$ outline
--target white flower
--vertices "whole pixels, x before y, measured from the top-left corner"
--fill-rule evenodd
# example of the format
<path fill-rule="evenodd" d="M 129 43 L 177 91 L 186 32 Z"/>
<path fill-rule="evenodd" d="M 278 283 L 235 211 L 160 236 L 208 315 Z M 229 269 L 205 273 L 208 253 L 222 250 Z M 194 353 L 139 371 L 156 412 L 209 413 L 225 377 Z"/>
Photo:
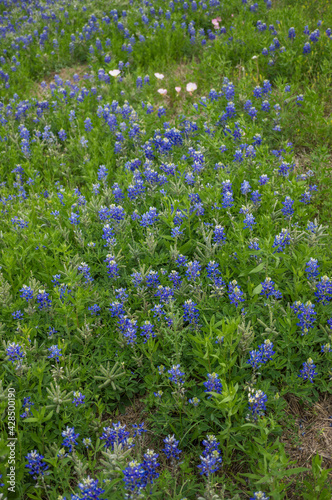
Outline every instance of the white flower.
<path fill-rule="evenodd" d="M 181 89 L 181 87 L 175 87 L 176 92 L 179 93 L 180 93 Z"/>
<path fill-rule="evenodd" d="M 191 92 L 190 93 L 196 90 L 197 88 L 197 87 L 196 83 L 193 83 L 191 82 L 187 84 L 186 87 L 187 92 Z"/>
<path fill-rule="evenodd" d="M 120 70 L 116 69 L 114 70 L 109 71 L 109 74 L 114 77 L 117 77 L 121 72 Z"/>
<path fill-rule="evenodd" d="M 162 95 L 166 95 L 167 93 L 167 89 L 158 89 L 158 93 Z"/>
<path fill-rule="evenodd" d="M 253 60 L 258 58 L 258 55 L 254 55 L 252 58 Z"/>
<path fill-rule="evenodd" d="M 157 79 L 161 79 L 161 81 L 164 77 L 164 75 L 159 73 L 156 73 L 154 74 Z"/>

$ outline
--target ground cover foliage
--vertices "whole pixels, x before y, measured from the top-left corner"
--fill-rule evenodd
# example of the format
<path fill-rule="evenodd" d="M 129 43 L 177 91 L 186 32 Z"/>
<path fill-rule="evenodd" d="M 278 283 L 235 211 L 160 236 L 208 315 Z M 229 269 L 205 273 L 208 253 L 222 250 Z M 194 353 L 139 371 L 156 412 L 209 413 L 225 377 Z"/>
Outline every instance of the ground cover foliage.
<path fill-rule="evenodd" d="M 0 61 L 1 245 L 0 295 L 1 381 L 0 389 L 2 498 L 50 499 L 234 499 L 332 498 L 330 425 L 332 300 L 329 149 L 332 133 L 330 108 L 332 12 L 328 2 L 248 1 L 235 0 L 114 2 L 94 1 L 15 2 L 2 0 Z M 310 452 L 304 464 L 296 458 L 302 442 L 290 443 L 292 436 L 311 434 L 304 421 L 290 416 L 290 401 L 320 413 L 324 446 Z M 16 492 L 8 491 L 8 392 L 14 388 L 16 396 Z"/>

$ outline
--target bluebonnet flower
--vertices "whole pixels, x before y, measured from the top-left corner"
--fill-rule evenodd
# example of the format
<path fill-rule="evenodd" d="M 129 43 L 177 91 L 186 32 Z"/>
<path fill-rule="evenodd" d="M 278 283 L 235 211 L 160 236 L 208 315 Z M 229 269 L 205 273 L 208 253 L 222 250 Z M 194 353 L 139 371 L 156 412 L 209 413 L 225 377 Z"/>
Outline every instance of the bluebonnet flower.
<path fill-rule="evenodd" d="M 207 374 L 208 379 L 203 384 L 205 388 L 204 392 L 215 392 L 219 394 L 221 394 L 222 390 L 222 384 L 217 373 L 213 372 L 212 374 Z M 208 399 L 211 399 L 211 396 L 209 396 Z"/>
<path fill-rule="evenodd" d="M 104 447 L 107 448 L 111 447 L 112 451 L 114 448 L 114 444 L 131 447 L 132 445 L 130 438 L 130 432 L 126 430 L 126 425 L 122 425 L 119 421 L 118 423 L 112 423 L 112 427 L 104 427 L 102 436 L 99 438 L 103 441 L 105 441 Z"/>
<path fill-rule="evenodd" d="M 131 345 L 136 343 L 137 339 L 137 321 L 129 318 L 126 316 L 120 316 L 118 320 L 118 324 L 121 332 L 127 343 L 127 345 Z"/>
<path fill-rule="evenodd" d="M 294 200 L 293 200 L 288 196 L 286 196 L 285 201 L 281 204 L 283 204 L 283 208 L 281 210 L 283 214 L 286 219 L 290 219 L 294 213 L 293 204 L 294 204 Z"/>
<path fill-rule="evenodd" d="M 183 452 L 178 448 L 179 441 L 175 439 L 175 435 L 168 435 L 163 441 L 165 444 L 165 446 L 162 451 L 163 451 L 168 459 L 172 459 L 178 460 L 179 458 L 179 454 Z"/>
<path fill-rule="evenodd" d="M 321 346 L 321 352 L 323 353 L 332 352 L 331 344 L 329 343 L 327 343 Z"/>
<path fill-rule="evenodd" d="M 103 261 L 107 263 L 107 272 L 109 277 L 112 278 L 118 278 L 119 276 L 119 270 L 118 265 L 114 259 L 114 256 L 110 254 L 109 254 L 105 257 L 107 258 Z"/>
<path fill-rule="evenodd" d="M 189 282 L 190 281 L 196 281 L 200 276 L 201 266 L 199 262 L 200 261 L 194 260 L 196 261 L 191 261 L 186 263 L 185 265 L 186 269 L 186 276 Z"/>
<path fill-rule="evenodd" d="M 28 227 L 29 222 L 22 220 L 24 219 L 20 219 L 16 216 L 12 218 L 11 221 L 14 226 L 17 226 L 22 229 Z"/>
<path fill-rule="evenodd" d="M 250 241 L 248 245 L 248 248 L 252 250 L 256 250 L 256 251 L 260 250 L 259 243 L 259 242 L 258 238 L 254 238 L 251 240 Z"/>
<path fill-rule="evenodd" d="M 93 280 L 92 276 L 91 275 L 89 266 L 86 263 L 82 262 L 78 267 L 78 272 L 82 274 L 84 274 L 83 275 L 85 279 L 84 283 L 86 284 L 92 282 Z"/>
<path fill-rule="evenodd" d="M 92 123 L 90 118 L 89 117 L 84 120 L 84 127 L 87 132 L 91 132 L 89 131 L 93 130 L 93 128 Z"/>
<path fill-rule="evenodd" d="M 302 329 L 303 335 L 308 333 L 309 329 L 313 328 L 313 324 L 316 319 L 315 317 L 317 313 L 314 309 L 315 305 L 309 301 L 304 304 L 297 300 L 291 307 L 296 315 L 300 321 L 297 325 Z"/>
<path fill-rule="evenodd" d="M 221 225 L 217 225 L 214 227 L 213 234 L 213 242 L 218 246 L 222 245 L 226 240 L 226 237 L 224 227 L 220 226 Z"/>
<path fill-rule="evenodd" d="M 251 187 L 248 181 L 244 180 L 241 185 L 241 192 L 242 194 L 246 194 L 250 192 L 251 192 Z"/>
<path fill-rule="evenodd" d="M 218 268 L 220 264 L 214 261 L 209 261 L 208 266 L 207 264 L 206 270 L 208 278 L 212 279 L 213 280 L 219 276 L 220 274 L 220 272 Z"/>
<path fill-rule="evenodd" d="M 295 40 L 294 39 L 296 35 L 295 34 L 295 29 L 296 28 L 293 27 L 289 28 L 288 36 L 291 40 Z"/>
<path fill-rule="evenodd" d="M 253 106 L 251 106 L 248 111 L 248 114 L 254 121 L 257 116 L 257 111 L 255 107 Z"/>
<path fill-rule="evenodd" d="M 299 106 L 303 105 L 301 104 L 304 100 L 304 96 L 301 94 L 297 96 L 296 99 L 296 104 Z"/>
<path fill-rule="evenodd" d="M 146 227 L 154 224 L 158 219 L 158 215 L 157 211 L 155 207 L 150 207 L 149 211 L 145 213 L 141 216 L 140 224 L 142 227 Z"/>
<path fill-rule="evenodd" d="M 281 292 L 276 290 L 275 287 L 275 283 L 271 280 L 272 279 L 268 277 L 261 283 L 262 285 L 262 289 L 259 295 L 263 295 L 267 297 L 267 298 L 272 296 L 276 299 L 278 299 L 282 298 L 282 296 Z"/>
<path fill-rule="evenodd" d="M 155 332 L 154 331 L 154 325 L 152 325 L 150 321 L 146 320 L 142 326 L 140 327 L 142 332 L 141 335 L 145 337 L 144 342 L 145 343 L 151 338 L 155 338 L 156 336 Z"/>
<path fill-rule="evenodd" d="M 248 229 L 252 230 L 254 225 L 257 224 L 253 215 L 249 213 L 248 213 L 244 219 L 243 221 L 244 225 L 244 229 Z"/>
<path fill-rule="evenodd" d="M 40 310 L 45 309 L 51 307 L 52 303 L 52 301 L 49 297 L 49 293 L 48 293 L 44 290 L 39 290 L 38 294 L 37 295 L 37 301 L 39 305 L 39 308 Z"/>
<path fill-rule="evenodd" d="M 325 275 L 325 276 L 321 277 L 320 281 L 316 284 L 316 290 L 314 294 L 317 298 L 317 302 L 321 302 L 324 305 L 331 301 L 332 297 L 332 281 L 329 277 Z"/>
<path fill-rule="evenodd" d="M 236 149 L 234 155 L 234 161 L 236 161 L 240 163 L 243 161 L 243 153 L 241 149 Z"/>
<path fill-rule="evenodd" d="M 289 172 L 292 170 L 292 166 L 288 163 L 284 161 L 282 161 L 279 167 L 278 174 L 284 177 L 288 177 L 289 176 Z"/>
<path fill-rule="evenodd" d="M 168 372 L 170 375 L 169 380 L 174 383 L 179 385 L 184 384 L 184 381 L 182 377 L 184 376 L 184 372 L 181 372 L 180 366 L 179 364 L 177 365 L 173 365 L 172 367 Z"/>
<path fill-rule="evenodd" d="M 60 139 L 61 140 L 63 141 L 67 139 L 67 135 L 64 129 L 61 129 L 58 133 L 58 135 Z"/>
<path fill-rule="evenodd" d="M 115 289 L 115 297 L 123 303 L 126 302 L 129 296 L 129 295 L 126 288 L 118 288 L 120 289 Z"/>
<path fill-rule="evenodd" d="M 153 312 L 153 317 L 156 317 L 158 321 L 164 317 L 166 317 L 166 313 L 163 308 L 163 305 L 161 304 L 157 304 L 149 311 Z"/>
<path fill-rule="evenodd" d="M 40 455 L 37 451 L 38 450 L 34 450 L 27 454 L 26 459 L 28 460 L 28 464 L 24 465 L 29 469 L 29 474 L 33 476 L 33 479 L 37 480 L 39 475 L 44 476 L 45 472 L 49 467 L 44 461 L 44 456 Z"/>
<path fill-rule="evenodd" d="M 187 401 L 195 407 L 197 407 L 199 405 L 200 401 L 200 399 L 196 397 L 194 397 L 190 399 Z"/>
<path fill-rule="evenodd" d="M 190 325 L 197 325 L 199 320 L 199 311 L 197 307 L 197 304 L 195 303 L 190 299 L 186 301 L 185 302 L 183 306 L 184 310 L 184 313 L 183 318 L 184 322 L 189 322 Z"/>
<path fill-rule="evenodd" d="M 146 276 L 146 284 L 148 288 L 151 287 L 155 288 L 159 286 L 160 285 L 159 276 L 158 272 L 151 270 Z"/>
<path fill-rule="evenodd" d="M 83 148 L 86 148 L 88 144 L 88 140 L 84 138 L 86 137 L 82 136 L 80 139 L 80 143 Z"/>
<path fill-rule="evenodd" d="M 119 317 L 126 314 L 125 313 L 124 307 L 122 302 L 116 301 L 112 301 L 114 302 L 110 303 L 110 307 L 109 311 L 111 312 L 111 317 Z"/>
<path fill-rule="evenodd" d="M 33 299 L 33 292 L 32 288 L 26 285 L 23 285 L 21 290 L 20 288 L 21 295 L 20 296 L 20 297 L 25 299 L 28 303 L 28 301 Z"/>
<path fill-rule="evenodd" d="M 260 86 L 256 86 L 253 91 L 253 93 L 254 97 L 259 98 L 261 98 L 263 94 L 263 90 Z"/>
<path fill-rule="evenodd" d="M 311 52 L 311 44 L 308 42 L 306 42 L 303 47 L 303 54 L 307 54 Z"/>
<path fill-rule="evenodd" d="M 308 276 L 308 279 L 314 279 L 320 274 L 318 270 L 319 266 L 318 261 L 317 259 L 310 258 L 310 259 L 306 264 L 306 268 L 305 270 Z"/>
<path fill-rule="evenodd" d="M 261 175 L 259 179 L 259 183 L 260 185 L 264 185 L 270 180 L 268 176 L 266 174 L 262 174 L 264 175 Z"/>
<path fill-rule="evenodd" d="M 276 252 L 280 253 L 281 252 L 285 249 L 286 245 L 290 245 L 291 239 L 290 234 L 287 229 L 286 230 L 285 228 L 281 230 L 280 234 L 275 236 L 274 242 L 272 248 L 276 248 L 277 249 L 273 252 L 275 253 Z"/>
<path fill-rule="evenodd" d="M 259 346 L 257 350 L 254 350 L 250 352 L 250 357 L 248 361 L 247 359 L 247 363 L 251 365 L 253 369 L 257 369 L 260 365 L 265 364 L 270 360 L 272 359 L 272 357 L 275 353 L 275 351 L 273 351 L 273 343 L 268 339 L 264 341 L 264 343 Z"/>
<path fill-rule="evenodd" d="M 265 112 L 271 111 L 270 110 L 270 105 L 269 101 L 265 100 L 263 102 L 262 100 L 261 110 Z"/>
<path fill-rule="evenodd" d="M 171 231 L 171 236 L 174 238 L 178 238 L 184 234 L 184 231 L 179 229 L 179 227 L 175 226 L 177 227 L 172 228 Z"/>
<path fill-rule="evenodd" d="M 84 448 L 88 448 L 92 446 L 92 443 L 91 438 L 83 438 L 83 441 L 82 439 L 83 445 L 86 447 Z"/>
<path fill-rule="evenodd" d="M 261 201 L 262 195 L 258 192 L 260 191 L 256 190 L 251 193 L 251 199 L 254 205 L 255 205 L 259 206 Z"/>
<path fill-rule="evenodd" d="M 72 212 L 70 217 L 69 218 L 70 223 L 73 225 L 78 225 L 80 222 L 80 218 L 78 217 L 80 217 L 79 213 Z"/>
<path fill-rule="evenodd" d="M 251 413 L 250 417 L 255 421 L 257 421 L 259 416 L 264 416 L 264 414 L 266 410 L 266 404 L 267 398 L 266 394 L 262 391 L 251 388 L 249 391 L 248 398 L 249 406 L 249 410 Z"/>
<path fill-rule="evenodd" d="M 100 496 L 106 491 L 98 486 L 98 479 L 94 480 L 89 476 L 83 479 L 79 484 L 78 482 L 78 487 L 82 496 L 79 497 L 75 495 L 72 495 L 72 500 L 101 500 Z"/>
<path fill-rule="evenodd" d="M 10 360 L 13 364 L 16 361 L 18 361 L 24 357 L 25 357 L 25 353 L 23 347 L 19 344 L 14 342 L 12 343 L 8 343 L 5 351 L 7 356 L 9 357 L 9 362 Z"/>
<path fill-rule="evenodd" d="M 74 398 L 72 402 L 77 407 L 85 402 L 84 400 L 86 396 L 81 393 L 82 392 L 77 391 L 73 391 L 73 394 Z"/>
<path fill-rule="evenodd" d="M 224 193 L 223 192 L 223 197 L 222 206 L 224 209 L 231 208 L 234 204 L 233 193 L 228 191 Z"/>
<path fill-rule="evenodd" d="M 155 294 L 154 295 L 155 297 L 159 297 L 161 303 L 163 303 L 167 304 L 172 300 L 174 299 L 174 289 L 168 286 L 165 286 L 159 285 Z"/>
<path fill-rule="evenodd" d="M 140 436 L 147 432 L 147 431 L 144 427 L 144 422 L 140 423 L 142 424 L 133 424 L 132 427 L 134 431 L 133 436 L 134 439 L 136 436 Z"/>
<path fill-rule="evenodd" d="M 266 494 L 261 491 L 257 491 L 259 492 L 254 492 L 254 496 L 249 499 L 251 500 L 269 500 L 270 497 L 266 496 Z"/>
<path fill-rule="evenodd" d="M 219 447 L 220 443 L 218 443 L 214 435 L 207 435 L 207 439 L 202 441 L 205 448 L 201 457 L 200 458 L 201 462 L 198 466 L 201 470 L 200 474 L 208 476 L 213 473 L 219 470 L 220 466 L 222 462 L 221 451 L 220 453 Z"/>
<path fill-rule="evenodd" d="M 94 304 L 94 305 L 88 307 L 88 309 L 91 313 L 92 316 L 99 316 L 99 312 L 101 309 L 99 305 L 98 304 Z"/>
<path fill-rule="evenodd" d="M 161 465 L 157 462 L 157 460 L 159 455 L 152 450 L 148 449 L 144 455 L 144 459 L 142 463 L 143 468 L 145 471 L 145 476 L 146 480 L 152 484 L 154 480 L 158 478 L 159 474 L 156 469 Z"/>
<path fill-rule="evenodd" d="M 75 429 L 68 426 L 66 428 L 61 434 L 64 439 L 62 443 L 62 446 L 68 447 L 70 452 L 72 451 L 73 447 L 74 446 L 78 444 L 76 440 L 79 436 L 79 433 L 75 434 Z"/>
<path fill-rule="evenodd" d="M 229 283 L 228 289 L 229 297 L 231 304 L 235 304 L 236 308 L 237 306 L 238 308 L 239 302 L 244 302 L 243 293 L 238 285 L 236 280 L 233 280 L 233 281 Z"/>
<path fill-rule="evenodd" d="M 318 40 L 320 36 L 320 31 L 317 29 L 313 31 L 309 36 L 309 40 L 313 42 L 314 43 L 316 43 Z"/>
<path fill-rule="evenodd" d="M 142 284 L 144 280 L 141 273 L 137 272 L 135 272 L 131 274 L 132 282 L 135 287 L 139 287 Z"/>
<path fill-rule="evenodd" d="M 318 374 L 315 370 L 316 366 L 311 358 L 308 358 L 307 362 L 303 362 L 303 368 L 298 376 L 304 380 L 304 381 L 309 380 L 312 384 L 314 380 L 314 377 Z"/>
<path fill-rule="evenodd" d="M 172 281 L 174 289 L 179 289 L 182 283 L 182 280 L 180 275 L 178 271 L 173 270 L 168 276 L 169 280 Z"/>
<path fill-rule="evenodd" d="M 128 465 L 123 471 L 124 476 L 123 480 L 125 485 L 125 489 L 130 491 L 129 498 L 137 498 L 140 494 L 141 490 L 146 487 L 147 483 L 146 471 L 143 466 L 136 460 L 132 460 Z"/>
<path fill-rule="evenodd" d="M 104 165 L 100 165 L 100 166 L 97 173 L 98 179 L 99 180 L 101 180 L 106 179 L 106 178 L 108 174 L 108 170 Z"/>
<path fill-rule="evenodd" d="M 22 406 L 24 409 L 24 413 L 19 416 L 22 418 L 26 418 L 30 416 L 30 410 L 33 405 L 34 407 L 34 403 L 31 401 L 31 397 L 26 397 L 23 399 L 23 403 Z"/>
<path fill-rule="evenodd" d="M 56 345 L 52 345 L 48 350 L 50 354 L 49 354 L 48 358 L 51 359 L 55 358 L 56 362 L 59 362 L 59 357 L 63 356 L 62 355 L 61 351 L 63 350 Z"/>
<path fill-rule="evenodd" d="M 24 314 L 20 311 L 22 310 L 17 310 L 12 313 L 13 318 L 17 320 L 19 320 L 23 319 Z"/>
<path fill-rule="evenodd" d="M 308 204 L 310 203 L 312 196 L 311 192 L 309 191 L 305 191 L 301 196 L 300 201 L 301 203 Z"/>
<path fill-rule="evenodd" d="M 176 262 L 178 266 L 185 266 L 188 259 L 187 257 L 181 254 L 179 254 L 178 257 L 177 257 L 175 262 Z"/>
<path fill-rule="evenodd" d="M 106 240 L 108 244 L 109 243 L 112 242 L 114 238 L 114 229 L 108 224 L 107 224 L 103 226 L 103 230 L 102 239 Z M 107 246 L 106 244 L 105 246 Z"/>

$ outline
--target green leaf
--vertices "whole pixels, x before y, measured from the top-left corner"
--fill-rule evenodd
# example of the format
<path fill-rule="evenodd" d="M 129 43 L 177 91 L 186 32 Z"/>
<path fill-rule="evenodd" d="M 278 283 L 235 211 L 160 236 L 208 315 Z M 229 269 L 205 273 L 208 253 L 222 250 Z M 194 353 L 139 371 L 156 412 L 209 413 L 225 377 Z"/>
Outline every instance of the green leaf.
<path fill-rule="evenodd" d="M 260 293 L 262 290 L 262 284 L 260 284 L 256 286 L 252 292 L 252 296 L 260 294 Z"/>
<path fill-rule="evenodd" d="M 260 272 L 265 268 L 265 263 L 263 262 L 261 263 L 248 273 L 250 274 L 248 275 Z"/>

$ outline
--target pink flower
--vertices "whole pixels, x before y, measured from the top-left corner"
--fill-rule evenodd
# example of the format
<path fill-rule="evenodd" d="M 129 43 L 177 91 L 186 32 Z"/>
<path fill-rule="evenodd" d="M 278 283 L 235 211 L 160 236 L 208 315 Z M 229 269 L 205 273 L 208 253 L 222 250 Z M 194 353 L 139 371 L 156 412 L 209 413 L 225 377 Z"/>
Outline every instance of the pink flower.
<path fill-rule="evenodd" d="M 176 92 L 179 93 L 180 93 L 181 89 L 181 87 L 175 87 Z"/>
<path fill-rule="evenodd" d="M 196 83 L 193 83 L 191 82 L 186 85 L 186 91 L 190 93 L 191 93 L 197 89 L 197 87 Z"/>
<path fill-rule="evenodd" d="M 164 75 L 159 73 L 155 73 L 154 76 L 158 79 L 163 79 L 164 77 Z"/>
<path fill-rule="evenodd" d="M 219 22 L 221 22 L 221 18 L 219 17 L 212 19 L 212 23 L 215 29 L 219 29 L 220 27 Z"/>
<path fill-rule="evenodd" d="M 166 95 L 167 93 L 167 89 L 158 89 L 158 93 L 162 95 Z"/>

